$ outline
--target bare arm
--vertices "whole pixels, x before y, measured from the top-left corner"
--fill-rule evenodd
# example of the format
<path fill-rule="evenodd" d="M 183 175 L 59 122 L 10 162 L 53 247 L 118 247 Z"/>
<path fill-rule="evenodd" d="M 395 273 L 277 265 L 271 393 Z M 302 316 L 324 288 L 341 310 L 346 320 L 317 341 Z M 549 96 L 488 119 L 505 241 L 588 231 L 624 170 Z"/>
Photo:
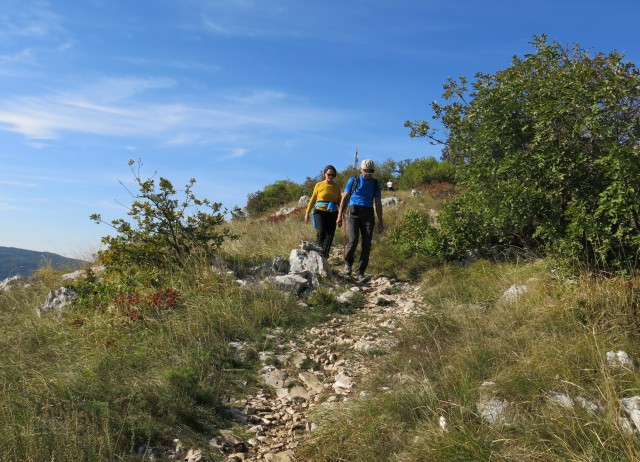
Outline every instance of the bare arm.
<path fill-rule="evenodd" d="M 346 206 L 348 203 L 350 195 L 349 192 L 343 192 L 340 202 L 339 207 L 338 213 L 337 222 L 338 227 L 341 227 L 343 219 L 343 216 L 345 212 L 346 208 Z"/>

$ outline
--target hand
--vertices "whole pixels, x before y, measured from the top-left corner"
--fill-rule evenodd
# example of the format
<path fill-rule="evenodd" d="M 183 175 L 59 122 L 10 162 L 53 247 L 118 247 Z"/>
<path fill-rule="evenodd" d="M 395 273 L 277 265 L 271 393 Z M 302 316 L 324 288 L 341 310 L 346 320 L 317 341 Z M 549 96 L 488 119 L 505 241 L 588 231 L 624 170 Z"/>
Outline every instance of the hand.
<path fill-rule="evenodd" d="M 306 213 L 304 219 L 305 223 L 308 223 L 309 221 L 309 215 L 310 214 Z"/>
<path fill-rule="evenodd" d="M 338 227 L 341 227 L 342 225 L 342 217 L 339 213 L 338 219 L 337 217 L 337 222 L 336 222 Z"/>
<path fill-rule="evenodd" d="M 384 226 L 382 221 L 379 221 L 378 224 L 378 229 L 379 233 L 382 233 L 384 229 Z"/>

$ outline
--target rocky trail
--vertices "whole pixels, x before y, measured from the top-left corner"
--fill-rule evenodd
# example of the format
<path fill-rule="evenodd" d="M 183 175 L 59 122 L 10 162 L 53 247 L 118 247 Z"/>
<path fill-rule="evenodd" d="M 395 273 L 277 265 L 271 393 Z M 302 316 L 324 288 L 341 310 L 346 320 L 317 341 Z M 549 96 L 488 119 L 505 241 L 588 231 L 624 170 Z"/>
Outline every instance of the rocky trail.
<path fill-rule="evenodd" d="M 246 439 L 229 430 L 222 432 L 223 441 L 218 441 L 218 446 L 229 462 L 248 461 L 262 461 L 281 462 L 296 461 L 295 450 L 302 440 L 317 428 L 318 422 L 313 421 L 312 412 L 321 405 L 339 411 L 340 406 L 357 394 L 367 392 L 360 387 L 376 357 L 397 347 L 396 335 L 408 318 L 423 312 L 423 302 L 416 287 L 379 276 L 361 285 L 349 284 L 337 300 L 345 305 L 345 314 L 332 317 L 316 327 L 287 336 L 272 335 L 278 346 L 271 351 L 261 351 L 260 357 L 264 365 L 261 371 L 264 387 L 255 394 L 233 399 L 228 403 L 235 420 L 244 426 L 250 437 Z M 239 344 L 235 347 L 242 351 L 243 345 Z"/>

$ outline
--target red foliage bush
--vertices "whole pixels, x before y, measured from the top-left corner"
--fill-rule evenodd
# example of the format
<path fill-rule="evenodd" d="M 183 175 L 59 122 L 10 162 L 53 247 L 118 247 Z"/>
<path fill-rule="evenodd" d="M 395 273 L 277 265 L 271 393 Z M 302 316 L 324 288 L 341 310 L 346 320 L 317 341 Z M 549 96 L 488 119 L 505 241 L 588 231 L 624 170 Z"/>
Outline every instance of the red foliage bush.
<path fill-rule="evenodd" d="M 150 305 L 158 310 L 163 309 L 174 309 L 178 305 L 180 297 L 180 293 L 174 289 L 169 288 L 167 289 L 160 290 L 155 293 L 148 296 L 147 300 Z"/>
<path fill-rule="evenodd" d="M 136 292 L 124 292 L 118 295 L 114 299 L 114 304 L 118 312 L 128 319 L 131 322 L 138 322 L 144 320 L 143 309 L 153 308 L 158 312 L 162 310 L 172 309 L 176 308 L 179 304 L 181 294 L 176 290 L 172 288 L 159 290 L 143 298 Z"/>
<path fill-rule="evenodd" d="M 455 185 L 451 183 L 445 182 L 441 182 L 424 186 L 423 190 L 433 198 L 439 198 L 450 197 L 455 194 Z"/>
<path fill-rule="evenodd" d="M 301 206 L 296 208 L 290 212 L 285 214 L 275 215 L 268 216 L 265 220 L 268 223 L 276 223 L 284 221 L 294 215 L 300 214 L 302 212 L 307 208 L 305 206 Z"/>
<path fill-rule="evenodd" d="M 144 319 L 144 315 L 137 309 L 134 308 L 127 310 L 122 313 L 129 321 L 133 323 L 141 321 L 145 320 Z"/>
<path fill-rule="evenodd" d="M 123 292 L 117 295 L 114 299 L 114 304 L 116 308 L 120 311 L 126 311 L 132 307 L 140 305 L 142 302 L 142 298 L 137 292 L 133 291 L 131 292 Z"/>

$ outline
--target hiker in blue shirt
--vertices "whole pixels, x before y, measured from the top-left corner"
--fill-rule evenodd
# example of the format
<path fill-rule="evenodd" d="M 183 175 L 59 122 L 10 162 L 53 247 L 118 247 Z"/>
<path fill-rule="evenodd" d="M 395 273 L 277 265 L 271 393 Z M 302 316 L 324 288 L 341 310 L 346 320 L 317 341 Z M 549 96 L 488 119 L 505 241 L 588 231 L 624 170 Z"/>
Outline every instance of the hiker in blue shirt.
<path fill-rule="evenodd" d="M 348 211 L 347 222 L 348 240 L 344 257 L 345 263 L 343 272 L 346 276 L 350 276 L 357 246 L 361 235 L 362 242 L 359 262 L 355 274 L 356 280 L 362 282 L 366 280 L 364 273 L 368 265 L 375 222 L 375 214 L 378 219 L 378 232 L 383 232 L 383 224 L 380 183 L 373 178 L 374 168 L 374 162 L 369 159 L 364 159 L 361 164 L 360 170 L 361 174 L 350 178 L 346 185 L 342 195 L 338 212 L 337 225 L 341 228 L 344 213 Z"/>

